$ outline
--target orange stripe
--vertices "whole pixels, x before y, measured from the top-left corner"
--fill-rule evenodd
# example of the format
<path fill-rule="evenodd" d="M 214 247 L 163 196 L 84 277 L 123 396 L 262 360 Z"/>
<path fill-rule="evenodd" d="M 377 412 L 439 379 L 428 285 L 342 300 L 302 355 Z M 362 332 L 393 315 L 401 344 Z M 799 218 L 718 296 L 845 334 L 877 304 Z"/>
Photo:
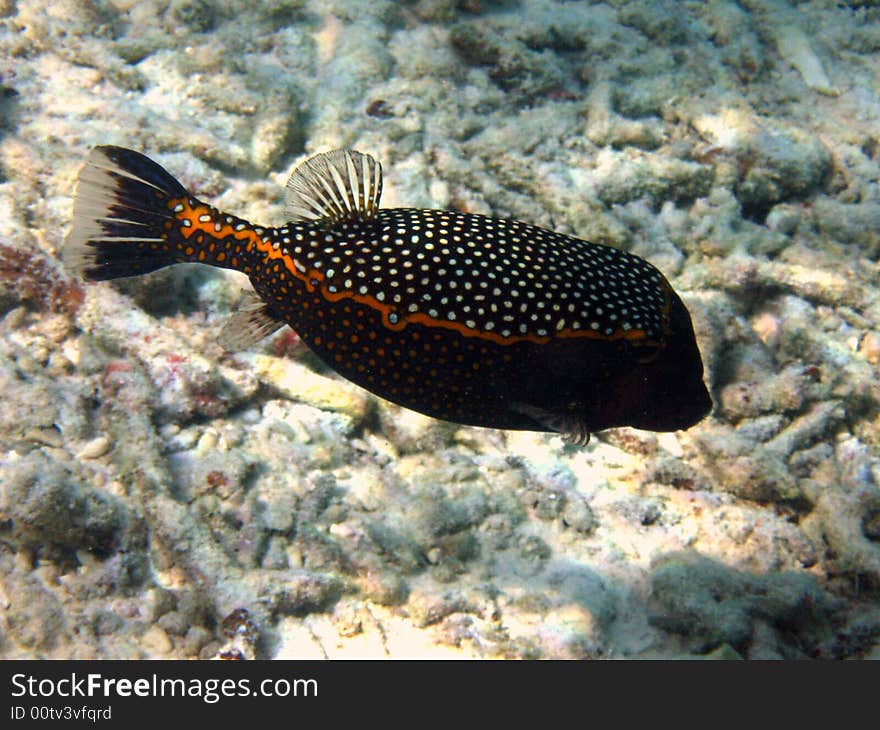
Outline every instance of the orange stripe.
<path fill-rule="evenodd" d="M 398 313 L 390 306 L 379 301 L 372 297 L 347 291 L 332 293 L 322 286 L 320 292 L 325 299 L 334 303 L 344 299 L 350 299 L 374 309 L 382 315 L 383 326 L 394 331 L 401 331 L 407 324 L 416 323 L 435 328 L 441 328 L 455 331 L 466 337 L 474 337 L 502 345 L 510 345 L 520 342 L 530 342 L 536 344 L 545 344 L 555 338 L 571 339 L 582 338 L 610 341 L 622 340 L 641 341 L 646 345 L 655 344 L 648 337 L 646 331 L 639 329 L 624 330 L 620 327 L 610 335 L 591 330 L 577 330 L 565 328 L 551 336 L 540 336 L 531 334 L 521 335 L 513 335 L 506 337 L 490 331 L 471 329 L 458 322 L 434 318 L 420 312 L 403 314 Z M 395 312 L 399 318 L 397 324 L 390 322 L 389 315 Z"/>
<path fill-rule="evenodd" d="M 336 303 L 344 299 L 350 299 L 381 313 L 384 328 L 398 332 L 411 323 L 423 324 L 428 327 L 452 330 L 466 337 L 472 337 L 507 346 L 521 342 L 545 344 L 556 338 L 567 339 L 581 338 L 608 341 L 626 340 L 650 346 L 660 344 L 649 338 L 646 331 L 641 329 L 624 330 L 618 327 L 610 336 L 590 329 L 578 329 L 565 328 L 548 336 L 539 336 L 534 334 L 502 336 L 494 332 L 471 329 L 458 322 L 434 318 L 420 312 L 402 314 L 392 306 L 379 301 L 373 297 L 348 291 L 330 292 L 327 286 L 321 286 L 319 292 L 327 302 Z M 229 236 L 247 242 L 247 251 L 255 249 L 271 260 L 280 260 L 287 272 L 302 282 L 310 293 L 316 289 L 312 281 L 323 283 L 325 279 L 324 273 L 314 268 L 301 272 L 296 266 L 292 257 L 283 253 L 283 245 L 276 249 L 259 235 L 248 222 L 240 232 L 224 221 L 225 216 L 205 205 L 190 206 L 188 199 L 169 200 L 168 206 L 172 209 L 178 205 L 183 205 L 183 210 L 175 214 L 178 219 L 188 219 L 192 226 L 180 229 L 188 240 L 196 231 L 214 238 L 225 238 Z M 663 320 L 667 321 L 671 302 L 667 291 Z M 203 215 L 210 215 L 212 220 L 202 223 L 198 218 Z M 392 323 L 389 317 L 395 313 L 398 318 L 397 323 Z M 214 224 L 221 220 L 221 229 L 217 231 Z M 664 280 L 665 289 L 670 286 Z"/>
<path fill-rule="evenodd" d="M 278 249 L 273 248 L 271 241 L 264 240 L 252 224 L 240 219 L 234 225 L 225 222 L 226 215 L 204 204 L 190 206 L 188 197 L 169 200 L 167 205 L 172 211 L 179 205 L 184 208 L 179 212 L 175 212 L 175 217 L 180 221 L 187 219 L 191 225 L 187 227 L 180 226 L 180 231 L 187 240 L 191 238 L 193 234 L 198 233 L 217 239 L 230 237 L 247 243 L 245 250 L 249 252 L 255 250 L 265 255 L 268 260 L 281 260 L 286 270 L 293 276 L 303 282 L 309 292 L 314 291 L 313 279 L 323 283 L 325 276 L 321 271 L 313 270 L 303 273 L 297 269 L 291 256 L 283 254 L 281 245 Z M 198 219 L 205 215 L 211 216 L 211 220 L 203 222 Z M 246 227 L 236 231 L 235 226 L 242 224 Z M 237 266 L 237 261 L 233 259 L 232 263 Z M 219 221 L 220 229 L 215 228 Z"/>

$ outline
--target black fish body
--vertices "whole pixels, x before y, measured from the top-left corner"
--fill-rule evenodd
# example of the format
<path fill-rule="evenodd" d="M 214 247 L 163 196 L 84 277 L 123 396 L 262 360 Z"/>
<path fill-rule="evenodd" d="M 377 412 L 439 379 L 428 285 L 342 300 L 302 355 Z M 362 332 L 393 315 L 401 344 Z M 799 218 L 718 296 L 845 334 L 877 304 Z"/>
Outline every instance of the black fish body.
<path fill-rule="evenodd" d="M 294 171 L 289 182 L 291 221 L 281 228 L 264 228 L 222 213 L 191 196 L 168 172 L 141 154 L 118 147 L 96 147 L 82 171 L 65 258 L 70 267 L 91 281 L 133 276 L 176 263 L 199 262 L 245 272 L 257 296 L 227 325 L 222 340 L 229 347 L 246 347 L 286 323 L 335 371 L 379 396 L 434 417 L 469 425 L 514 429 L 559 431 L 583 443 L 593 431 L 624 425 L 659 431 L 687 428 L 702 419 L 712 407 L 690 318 L 681 300 L 658 270 L 638 256 L 515 221 L 450 211 L 378 208 L 382 168 L 371 157 L 349 150 L 314 156 Z"/>

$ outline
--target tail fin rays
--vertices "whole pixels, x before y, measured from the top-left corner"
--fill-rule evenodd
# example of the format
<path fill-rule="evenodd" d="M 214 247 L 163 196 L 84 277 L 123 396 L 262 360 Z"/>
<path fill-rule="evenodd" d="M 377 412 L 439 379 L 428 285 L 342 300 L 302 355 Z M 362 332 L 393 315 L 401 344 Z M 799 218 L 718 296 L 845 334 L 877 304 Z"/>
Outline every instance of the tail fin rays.
<path fill-rule="evenodd" d="M 99 146 L 92 150 L 80 174 L 74 206 L 73 225 L 64 246 L 64 261 L 66 269 L 86 279 L 95 281 L 140 275 L 176 263 L 175 257 L 167 245 L 168 221 L 176 218 L 168 205 L 169 201 L 187 195 L 186 189 L 172 176 L 155 162 L 135 151 L 113 146 Z"/>

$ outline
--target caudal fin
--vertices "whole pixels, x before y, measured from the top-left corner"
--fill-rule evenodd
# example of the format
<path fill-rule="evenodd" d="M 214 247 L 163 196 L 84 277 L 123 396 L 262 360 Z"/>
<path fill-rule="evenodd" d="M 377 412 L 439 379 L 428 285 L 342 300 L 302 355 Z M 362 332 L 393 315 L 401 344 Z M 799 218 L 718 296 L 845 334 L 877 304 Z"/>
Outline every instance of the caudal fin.
<path fill-rule="evenodd" d="M 66 268 L 87 280 L 96 281 L 140 275 L 172 264 L 181 260 L 168 244 L 169 234 L 176 230 L 179 222 L 168 204 L 170 200 L 185 197 L 188 193 L 179 182 L 159 165 L 140 153 L 116 146 L 100 146 L 93 148 L 80 174 L 74 203 L 73 226 L 65 244 L 63 257 Z"/>

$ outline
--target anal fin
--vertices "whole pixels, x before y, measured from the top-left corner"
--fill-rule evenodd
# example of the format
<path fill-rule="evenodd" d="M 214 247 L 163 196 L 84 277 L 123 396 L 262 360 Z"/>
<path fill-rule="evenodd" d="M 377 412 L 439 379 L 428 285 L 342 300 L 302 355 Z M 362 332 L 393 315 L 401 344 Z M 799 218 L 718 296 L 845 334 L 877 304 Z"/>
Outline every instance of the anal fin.
<path fill-rule="evenodd" d="M 278 318 L 269 306 L 254 291 L 244 291 L 244 300 L 238 311 L 233 314 L 225 324 L 218 338 L 218 342 L 226 351 L 237 351 L 247 349 L 287 324 Z"/>

